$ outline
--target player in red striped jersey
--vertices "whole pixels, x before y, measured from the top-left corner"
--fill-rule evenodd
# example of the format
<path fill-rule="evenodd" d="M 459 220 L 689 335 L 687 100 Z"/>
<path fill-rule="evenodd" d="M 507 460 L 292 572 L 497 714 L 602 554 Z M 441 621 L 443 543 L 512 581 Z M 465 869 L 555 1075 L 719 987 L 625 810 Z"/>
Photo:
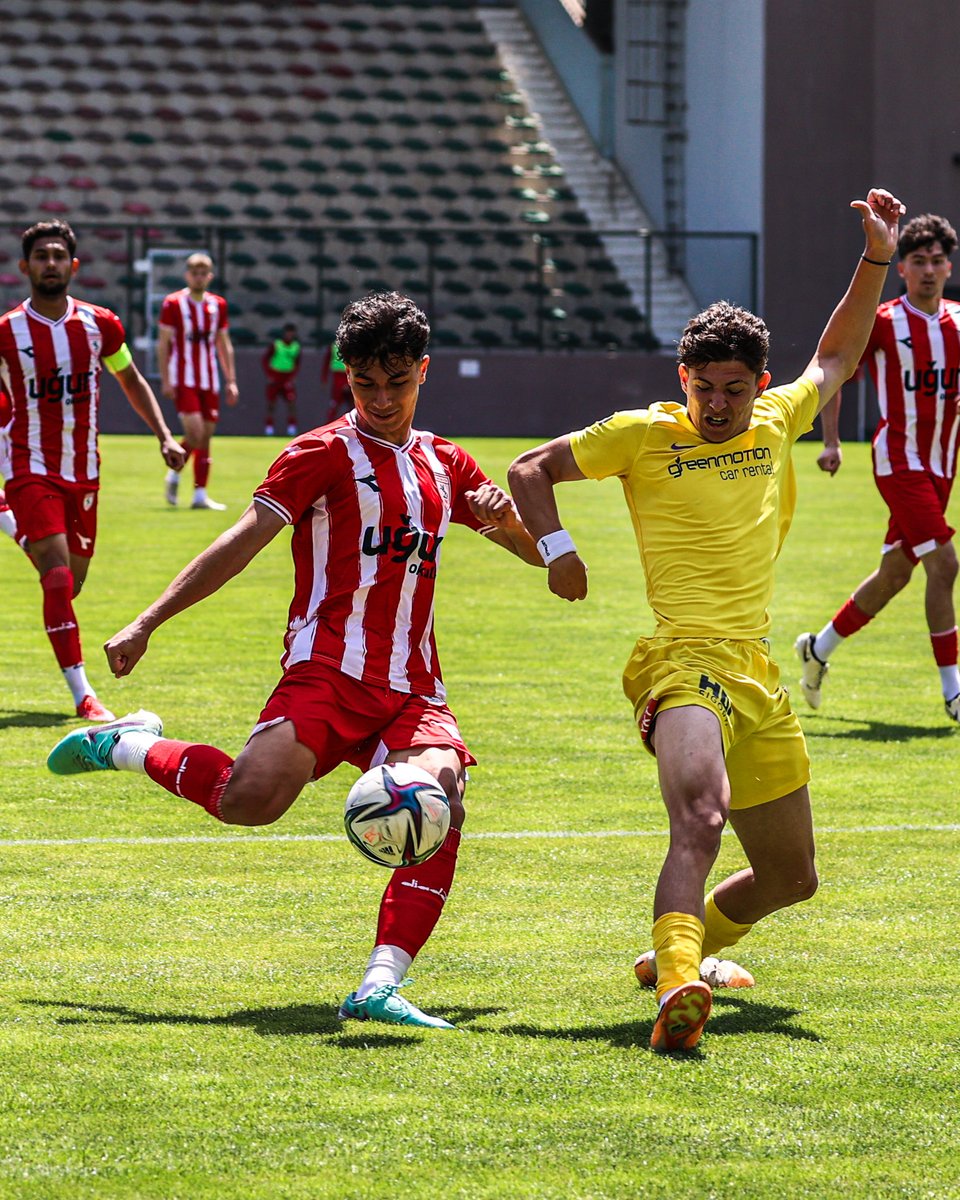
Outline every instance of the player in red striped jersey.
<path fill-rule="evenodd" d="M 919 561 L 926 574 L 925 611 L 947 716 L 960 723 L 960 672 L 958 668 L 958 640 L 953 591 L 959 565 L 952 540 L 955 531 L 946 521 L 946 510 L 957 468 L 957 443 L 960 430 L 960 303 L 943 298 L 958 237 L 946 218 L 925 213 L 906 224 L 898 241 L 899 269 L 906 293 L 879 306 L 872 334 L 860 366 L 866 365 L 876 386 L 881 418 L 873 440 L 873 466 L 876 485 L 890 512 L 880 563 L 818 634 L 802 633 L 794 645 L 803 666 L 801 686 L 808 705 L 818 709 L 829 658 L 844 640 L 865 626 L 908 584 Z M 832 476 L 840 466 L 839 395 L 823 409 L 824 449 L 817 463 Z"/>
<path fill-rule="evenodd" d="M 72 694 L 78 717 L 96 721 L 113 721 L 113 715 L 102 706 L 86 676 L 73 601 L 83 586 L 95 548 L 99 475 L 98 437 L 102 366 L 115 375 L 130 404 L 158 438 L 163 459 L 171 467 L 183 462 L 184 454 L 167 428 L 152 390 L 132 360 L 121 321 L 112 311 L 69 296 L 70 282 L 79 267 L 75 235 L 67 223 L 57 220 L 37 223 L 23 233 L 20 269 L 30 282 L 30 298 L 0 317 L 0 377 L 12 403 L 12 416 L 6 431 L 6 499 L 39 573 L 46 632 Z"/>
<path fill-rule="evenodd" d="M 160 311 L 157 353 L 163 396 L 174 401 L 184 434 L 183 447 L 193 460 L 194 490 L 191 508 L 223 511 L 226 506 L 209 498 L 206 491 L 210 470 L 210 444 L 219 416 L 219 361 L 225 375 L 225 400 L 231 407 L 238 403 L 234 350 L 228 329 L 228 315 L 226 299 L 208 290 L 214 272 L 212 259 L 204 252 L 188 256 L 186 267 L 186 287 L 165 297 Z M 179 472 L 171 468 L 165 480 L 165 497 L 172 506 L 178 504 Z"/>
<path fill-rule="evenodd" d="M 142 711 L 110 727 L 80 731 L 56 745 L 47 763 L 58 775 L 105 768 L 142 770 L 163 787 L 202 806 L 219 820 L 240 825 L 267 825 L 282 816 L 308 783 L 347 761 L 363 770 L 381 763 L 409 761 L 437 777 L 451 802 L 451 830 L 442 848 L 421 866 L 395 871 L 381 900 L 375 945 L 359 988 L 342 1003 L 340 1017 L 450 1028 L 449 1022 L 423 1013 L 397 994 L 407 970 L 439 918 L 453 879 L 464 813 L 462 799 L 470 756 L 446 699 L 433 631 L 434 588 L 444 540 L 451 522 L 468 526 L 534 566 L 543 562 L 506 492 L 490 480 L 467 452 L 450 441 L 412 427 L 420 387 L 427 374 L 429 326 L 423 313 L 406 296 L 388 293 L 369 296 L 346 307 L 336 336 L 356 406 L 349 414 L 293 440 L 272 466 L 244 515 L 174 579 L 161 597 L 105 645 L 108 661 L 118 678 L 129 673 L 143 655 L 153 632 L 168 619 L 214 592 L 244 568 L 287 524 L 293 527 L 294 594 L 289 613 L 281 678 L 236 761 L 213 747 L 163 739 L 159 719 Z"/>

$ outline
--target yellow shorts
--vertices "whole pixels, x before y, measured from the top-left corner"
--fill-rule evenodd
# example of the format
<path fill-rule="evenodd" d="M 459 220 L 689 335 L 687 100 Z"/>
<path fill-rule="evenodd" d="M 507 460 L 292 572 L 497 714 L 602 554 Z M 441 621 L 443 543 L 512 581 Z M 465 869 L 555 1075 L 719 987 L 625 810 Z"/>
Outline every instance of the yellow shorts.
<path fill-rule="evenodd" d="M 720 722 L 727 773 L 731 790 L 731 808 L 742 809 L 770 802 L 805 785 L 810 779 L 809 759 L 800 723 L 780 682 L 780 671 L 761 640 L 737 641 L 707 638 L 655 638 L 638 640 L 623 674 L 623 689 L 631 701 L 645 747 L 654 754 L 649 738 L 657 713 L 691 704 L 715 712 Z"/>

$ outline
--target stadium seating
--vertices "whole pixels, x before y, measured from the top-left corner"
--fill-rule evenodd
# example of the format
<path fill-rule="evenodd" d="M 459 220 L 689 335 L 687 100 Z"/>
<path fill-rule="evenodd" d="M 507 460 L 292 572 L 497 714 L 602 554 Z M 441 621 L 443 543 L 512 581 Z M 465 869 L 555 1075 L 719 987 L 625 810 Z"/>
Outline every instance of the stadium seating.
<path fill-rule="evenodd" d="M 229 18 L 194 0 L 60 0 L 49 33 L 38 39 L 32 0 L 6 0 L 4 38 L 8 53 L 0 89 L 0 120 L 7 135 L 9 186 L 0 187 L 0 214 L 15 221 L 32 212 L 60 213 L 117 245 L 81 282 L 101 292 L 141 283 L 130 262 L 149 244 L 206 245 L 224 250 L 217 281 L 243 309 L 245 331 L 260 340 L 288 307 L 302 313 L 316 296 L 324 306 L 317 324 L 329 325 L 349 291 L 376 283 L 403 286 L 431 300 L 439 344 L 529 345 L 543 328 L 550 345 L 636 344 L 650 334 L 629 287 L 618 278 L 526 101 L 467 0 L 363 0 L 357 3 L 296 3 L 280 8 L 266 0 L 244 0 L 230 7 Z M 323 256 L 312 263 L 277 248 L 308 232 Z M 76 30 L 67 43 L 58 30 Z"/>

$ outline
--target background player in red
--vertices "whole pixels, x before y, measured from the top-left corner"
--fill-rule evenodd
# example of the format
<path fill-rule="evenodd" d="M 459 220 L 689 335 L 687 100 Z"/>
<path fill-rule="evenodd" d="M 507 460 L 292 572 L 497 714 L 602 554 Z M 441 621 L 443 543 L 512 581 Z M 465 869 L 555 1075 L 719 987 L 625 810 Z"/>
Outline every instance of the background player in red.
<path fill-rule="evenodd" d="M 352 397 L 346 372 L 346 367 L 340 356 L 337 344 L 335 342 L 327 347 L 322 360 L 321 369 L 321 382 L 329 385 L 330 395 L 326 421 L 330 422 L 350 408 L 352 404 Z"/>
<path fill-rule="evenodd" d="M 409 298 L 387 292 L 358 300 L 346 308 L 337 335 L 355 399 L 355 411 L 292 441 L 273 465 L 242 518 L 178 575 L 164 594 L 105 646 L 110 667 L 119 677 L 128 674 L 144 654 L 151 634 L 168 619 L 212 593 L 241 571 L 287 524 L 292 525 L 295 587 L 285 639 L 284 673 L 236 761 L 214 747 L 161 738 L 160 719 L 142 711 L 110 726 L 80 731 L 56 745 L 47 762 L 58 775 L 109 768 L 142 771 L 167 790 L 197 803 L 221 821 L 243 825 L 267 825 L 282 816 L 307 784 L 346 760 L 364 770 L 383 762 L 410 761 L 437 777 L 451 802 L 452 827 L 443 846 L 422 866 L 394 871 L 381 900 L 375 946 L 359 988 L 342 1003 L 340 1017 L 449 1028 L 448 1022 L 423 1013 L 398 994 L 406 972 L 439 918 L 453 880 L 464 812 L 462 799 L 470 756 L 446 699 L 433 632 L 434 591 L 442 544 L 451 521 L 468 526 L 535 566 L 541 557 L 507 496 L 460 446 L 412 428 L 417 399 L 429 365 L 427 319 Z"/>
<path fill-rule="evenodd" d="M 863 359 L 876 386 L 881 416 L 873 441 L 873 466 L 876 485 L 890 512 L 879 568 L 867 577 L 819 633 L 801 633 L 794 646 L 803 666 L 801 685 L 807 704 L 818 709 L 829 658 L 843 641 L 869 623 L 910 580 L 917 562 L 922 562 L 926 576 L 925 611 L 947 716 L 960 723 L 960 680 L 957 629 L 953 593 L 959 565 L 952 541 L 954 532 L 945 515 L 957 467 L 957 443 L 960 426 L 960 303 L 943 298 L 958 237 L 948 221 L 934 214 L 922 214 L 905 225 L 898 242 L 899 270 L 906 294 L 879 306 L 872 334 Z M 817 463 L 832 475 L 840 465 L 839 395 L 823 409 L 824 449 Z"/>
<path fill-rule="evenodd" d="M 165 297 L 160 311 L 157 355 L 163 395 L 174 402 L 184 431 L 183 448 L 192 456 L 195 487 L 191 508 L 224 510 L 226 506 L 210 499 L 206 491 L 210 470 L 210 445 L 219 415 L 219 385 L 218 358 L 225 377 L 225 400 L 231 406 L 237 405 L 238 397 L 234 351 L 229 331 L 226 299 L 207 290 L 214 274 L 212 258 L 203 252 L 189 255 L 186 266 L 186 287 Z M 177 505 L 180 472 L 171 468 L 166 477 L 165 494 L 168 504 Z"/>
<path fill-rule="evenodd" d="M 12 403 L 12 416 L 7 429 L 6 498 L 39 573 L 46 631 L 72 694 L 78 716 L 95 721 L 113 721 L 113 715 L 102 706 L 86 676 L 73 600 L 83 585 L 95 547 L 99 477 L 98 432 L 102 365 L 115 375 L 130 404 L 158 438 L 164 461 L 171 467 L 181 465 L 185 456 L 166 426 L 154 394 L 132 360 L 119 317 L 107 309 L 70 297 L 69 284 L 79 267 L 74 231 L 61 220 L 32 225 L 22 236 L 21 271 L 30 281 L 30 298 L 0 317 L 0 377 Z"/>
<path fill-rule="evenodd" d="M 287 436 L 295 436 L 297 432 L 296 401 L 296 377 L 299 371 L 302 347 L 297 337 L 296 326 L 288 322 L 282 329 L 281 337 L 273 340 L 263 354 L 263 368 L 267 378 L 265 398 L 266 406 L 264 431 L 266 436 L 273 436 L 275 431 L 274 412 L 278 400 L 282 400 L 286 406 L 287 416 Z"/>

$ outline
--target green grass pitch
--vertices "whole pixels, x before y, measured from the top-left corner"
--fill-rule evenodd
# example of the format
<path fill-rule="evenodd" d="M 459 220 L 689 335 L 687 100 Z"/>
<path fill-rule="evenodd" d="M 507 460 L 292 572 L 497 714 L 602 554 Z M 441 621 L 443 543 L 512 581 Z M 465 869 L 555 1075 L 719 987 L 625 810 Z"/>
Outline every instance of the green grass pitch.
<path fill-rule="evenodd" d="M 414 1200 L 621 1200 L 634 1197 L 960 1197 L 956 943 L 959 733 L 946 723 L 923 619 L 921 579 L 836 656 L 820 714 L 801 714 L 810 740 L 822 886 L 814 900 L 761 924 L 739 954 L 759 980 L 752 993 L 720 993 L 698 1055 L 660 1059 L 647 1049 L 655 1005 L 633 982 L 632 958 L 648 945 L 652 892 L 666 840 L 653 763 L 641 752 L 618 677 L 634 637 L 652 628 L 621 490 L 613 483 L 564 486 L 563 515 L 591 568 L 591 597 L 572 607 L 548 595 L 544 576 L 459 528 L 449 534 L 438 597 L 438 636 L 452 703 L 476 757 L 460 871 L 443 920 L 414 968 L 413 1001 L 458 1023 L 459 1034 L 336 1023 L 335 1006 L 360 978 L 386 874 L 357 856 L 341 835 L 342 799 L 355 773 L 345 768 L 308 789 L 280 824 L 257 831 L 230 830 L 133 775 L 54 778 L 43 767 L 47 750 L 74 722 L 42 626 L 35 573 L 7 540 L 0 547 L 3 588 L 0 672 L 0 1197 L 16 1200 L 377 1200 L 398 1195 Z M 149 602 L 176 571 L 239 513 L 281 442 L 222 438 L 216 443 L 212 494 L 230 504 L 228 514 L 167 510 L 160 462 L 150 438 L 105 438 L 100 544 L 78 610 L 92 679 L 115 712 L 146 706 L 163 715 L 170 734 L 238 750 L 275 679 L 291 580 L 283 534 L 238 581 L 162 629 L 133 677 L 110 680 L 98 646 Z M 823 624 L 876 562 L 884 522 L 863 446 L 851 446 L 835 480 L 815 470 L 815 444 L 798 447 L 799 510 L 780 564 L 772 643 L 790 681 L 796 632 Z M 521 443 L 489 440 L 466 443 L 499 480 Z M 716 876 L 743 865 L 735 839 L 726 838 Z"/>

